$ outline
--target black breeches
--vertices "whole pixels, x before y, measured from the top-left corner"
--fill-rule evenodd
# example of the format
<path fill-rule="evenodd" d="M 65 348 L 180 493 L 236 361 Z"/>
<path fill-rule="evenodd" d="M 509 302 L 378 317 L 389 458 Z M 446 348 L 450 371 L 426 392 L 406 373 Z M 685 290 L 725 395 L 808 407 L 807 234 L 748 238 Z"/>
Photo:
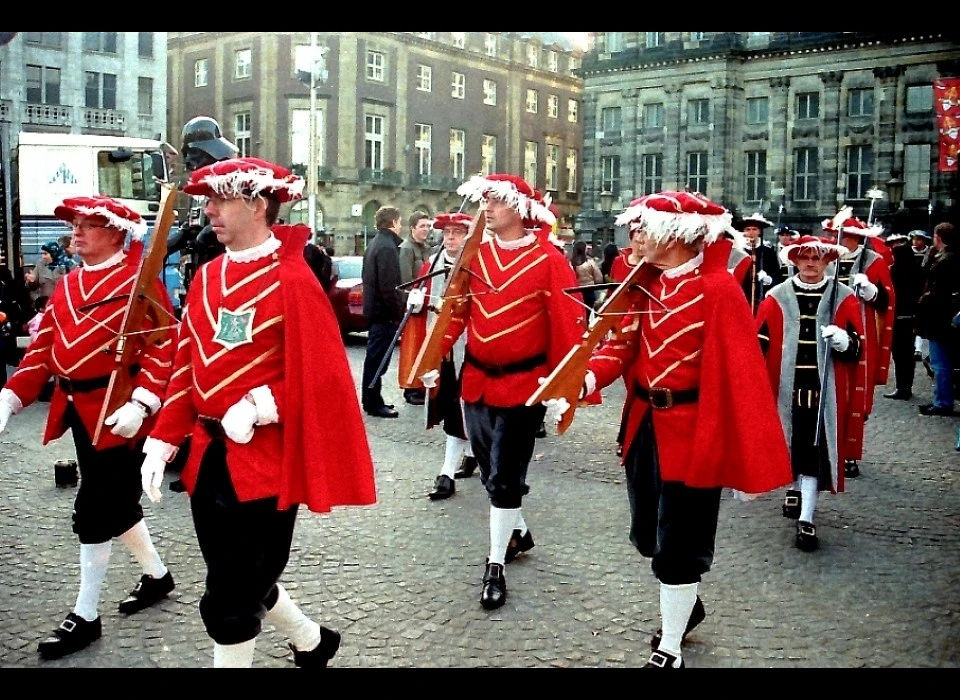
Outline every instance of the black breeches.
<path fill-rule="evenodd" d="M 820 435 L 819 445 L 815 447 L 819 401 L 811 406 L 792 406 L 792 432 L 790 449 L 792 469 L 794 478 L 802 476 L 818 477 L 818 490 L 829 490 L 832 482 L 828 450 L 828 437 L 824 434 Z"/>
<path fill-rule="evenodd" d="M 721 492 L 720 488 L 692 488 L 680 482 L 665 482 L 661 480 L 658 452 L 651 417 L 649 411 L 633 440 L 624 465 L 631 516 L 629 537 L 631 542 L 643 556 L 652 558 L 652 570 L 657 579 L 665 584 L 676 585 L 700 582 L 702 575 L 710 570 L 713 561 Z"/>
<path fill-rule="evenodd" d="M 208 634 L 217 643 L 226 645 L 244 642 L 254 638 L 259 634 L 263 617 L 276 600 L 276 585 L 288 561 L 298 506 L 294 506 L 284 511 L 277 511 L 277 497 L 241 502 L 237 499 L 226 464 L 226 452 L 223 440 L 213 440 L 202 458 L 197 482 L 190 504 L 197 538 L 207 569 L 206 588 L 199 605 L 200 613 Z"/>
<path fill-rule="evenodd" d="M 913 325 L 912 319 L 896 319 L 894 323 L 891 347 L 891 352 L 894 368 L 896 390 L 905 393 L 912 393 L 912 387 L 914 382 L 916 362 L 915 357 Z"/>

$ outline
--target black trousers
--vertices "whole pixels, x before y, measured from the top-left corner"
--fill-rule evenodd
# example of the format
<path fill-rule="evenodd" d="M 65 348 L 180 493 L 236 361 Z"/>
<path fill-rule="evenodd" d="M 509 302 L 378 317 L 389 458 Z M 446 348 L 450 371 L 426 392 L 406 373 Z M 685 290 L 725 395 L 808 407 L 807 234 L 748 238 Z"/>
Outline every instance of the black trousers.
<path fill-rule="evenodd" d="M 526 481 L 528 466 L 535 447 L 537 432 L 544 418 L 546 409 L 542 404 L 529 407 L 523 405 L 504 408 L 487 406 L 481 402 L 475 403 L 464 402 L 464 414 L 469 440 L 480 471 L 480 478 L 486 489 L 491 505 L 498 508 L 513 509 L 522 507 L 522 499 L 529 491 Z"/>
<path fill-rule="evenodd" d="M 368 331 L 368 338 L 362 372 L 361 403 L 364 410 L 369 412 L 377 410 L 384 406 L 385 402 L 381 395 L 382 385 L 382 377 L 378 377 L 374 383 L 375 375 L 381 364 L 392 352 L 390 345 L 398 329 L 398 324 L 383 322 L 371 322 Z"/>
<path fill-rule="evenodd" d="M 912 389 L 915 373 L 915 354 L 913 326 L 913 317 L 907 318 L 898 318 L 894 320 L 891 348 L 891 353 L 894 366 L 896 391 L 903 394 L 912 394 Z"/>
<path fill-rule="evenodd" d="M 213 440 L 202 457 L 197 483 L 190 502 L 197 539 L 207 568 L 206 587 L 199 604 L 200 614 L 208 634 L 215 642 L 225 645 L 242 643 L 256 637 L 260 632 L 263 617 L 277 600 L 277 583 L 288 561 L 298 506 L 278 512 L 276 497 L 238 502 L 226 464 L 226 450 L 223 440 Z"/>
<path fill-rule="evenodd" d="M 140 500 L 142 493 L 140 470 L 143 460 L 142 441 L 132 442 L 104 450 L 95 450 L 90 437 L 72 403 L 68 402 L 65 418 L 71 431 L 75 447 L 80 478 L 72 515 L 72 527 L 81 544 L 98 544 L 106 542 L 122 534 L 141 521 L 144 516 Z"/>
<path fill-rule="evenodd" d="M 629 538 L 631 542 L 643 556 L 652 558 L 652 570 L 657 579 L 664 584 L 677 585 L 701 582 L 702 575 L 710 570 L 714 556 L 721 488 L 691 488 L 680 482 L 662 482 L 657 447 L 651 419 L 652 408 L 638 429 L 625 462 L 625 472 L 631 515 Z"/>

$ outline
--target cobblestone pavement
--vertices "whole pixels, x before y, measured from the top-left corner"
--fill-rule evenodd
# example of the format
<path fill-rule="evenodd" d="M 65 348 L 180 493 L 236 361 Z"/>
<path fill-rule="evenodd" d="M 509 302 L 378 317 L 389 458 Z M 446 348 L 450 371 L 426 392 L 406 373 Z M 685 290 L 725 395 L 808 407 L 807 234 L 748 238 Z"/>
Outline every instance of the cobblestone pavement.
<path fill-rule="evenodd" d="M 377 474 L 378 504 L 319 516 L 301 511 L 284 584 L 308 614 L 343 633 L 343 644 L 331 667 L 636 667 L 646 662 L 651 635 L 659 625 L 657 581 L 627 539 L 628 498 L 613 449 L 624 385 L 604 390 L 604 405 L 580 409 L 567 434 L 538 440 L 523 511 L 537 547 L 507 566 L 508 601 L 500 610 L 485 612 L 478 602 L 488 539 L 488 502 L 477 477 L 458 481 L 454 498 L 432 503 L 426 496 L 443 460 L 443 432 L 422 430 L 422 409 L 402 404 L 394 363 L 384 379 L 386 401 L 398 404 L 399 420 L 366 418 Z M 877 399 L 860 478 L 849 482 L 846 494 L 821 496 L 816 519 L 822 548 L 805 554 L 793 546 L 794 523 L 780 516 L 781 492 L 744 503 L 723 496 L 715 564 L 700 586 L 708 617 L 689 637 L 684 653 L 687 667 L 957 667 L 960 662 L 960 513 L 956 418 L 918 416 L 917 405 L 930 399 L 931 382 L 918 365 L 913 401 Z M 75 490 L 54 487 L 53 461 L 73 455 L 70 436 L 42 448 L 39 439 L 48 404 L 37 403 L 12 419 L 0 443 L 0 667 L 200 667 L 212 665 L 212 646 L 196 611 L 205 572 L 193 531 L 187 496 L 165 490 L 160 505 L 143 499 L 151 532 L 178 585 L 172 596 L 151 609 L 126 618 L 115 607 L 139 578 L 138 568 L 123 546 L 117 543 L 101 601 L 104 637 L 86 649 L 58 661 L 39 661 L 36 644 L 57 626 L 74 603 L 79 579 L 77 542 L 69 524 Z M 293 667 L 286 641 L 266 625 L 256 647 L 256 667 Z M 349 340 L 348 351 L 357 386 L 364 352 L 363 340 Z"/>

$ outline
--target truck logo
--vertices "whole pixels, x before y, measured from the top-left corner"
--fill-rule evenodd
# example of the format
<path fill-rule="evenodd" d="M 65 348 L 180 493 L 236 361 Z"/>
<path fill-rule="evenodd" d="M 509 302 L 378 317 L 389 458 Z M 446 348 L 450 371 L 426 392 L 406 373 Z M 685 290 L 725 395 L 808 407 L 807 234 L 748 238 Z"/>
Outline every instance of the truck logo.
<path fill-rule="evenodd" d="M 77 178 L 65 163 L 62 163 L 47 184 L 78 184 L 78 179 Z"/>

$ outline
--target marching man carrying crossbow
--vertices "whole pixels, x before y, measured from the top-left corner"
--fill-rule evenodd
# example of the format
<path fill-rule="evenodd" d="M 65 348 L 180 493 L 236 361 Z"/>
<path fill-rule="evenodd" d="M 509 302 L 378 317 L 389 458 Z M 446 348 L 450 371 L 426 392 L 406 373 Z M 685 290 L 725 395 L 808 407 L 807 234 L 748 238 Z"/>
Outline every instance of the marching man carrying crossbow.
<path fill-rule="evenodd" d="M 74 607 L 53 635 L 39 643 L 39 654 L 46 659 L 55 659 L 82 649 L 101 637 L 99 598 L 108 567 L 114 538 L 120 541 L 134 554 L 144 573 L 139 583 L 119 607 L 121 613 L 132 614 L 156 603 L 174 589 L 173 579 L 151 540 L 140 503 L 140 446 L 152 425 L 171 372 L 175 321 L 169 297 L 158 277 L 152 283 L 152 297 L 164 309 L 172 325 L 165 331 L 155 324 L 161 340 L 148 344 L 140 334 L 121 339 L 134 347 L 135 362 L 129 368 L 134 388 L 130 399 L 102 421 L 109 429 L 93 445 L 115 362 L 112 351 L 118 343 L 128 301 L 139 273 L 141 239 L 148 228 L 140 215 L 110 197 L 68 197 L 55 211 L 55 216 L 73 225 L 73 241 L 84 264 L 70 272 L 56 288 L 35 340 L 29 346 L 19 368 L 0 393 L 0 432 L 11 416 L 35 401 L 49 378 L 56 380 L 43 439 L 44 445 L 71 430 L 81 477 L 73 511 L 73 529 L 80 541 L 80 588 Z M 129 251 L 123 251 L 127 235 L 134 239 Z"/>

